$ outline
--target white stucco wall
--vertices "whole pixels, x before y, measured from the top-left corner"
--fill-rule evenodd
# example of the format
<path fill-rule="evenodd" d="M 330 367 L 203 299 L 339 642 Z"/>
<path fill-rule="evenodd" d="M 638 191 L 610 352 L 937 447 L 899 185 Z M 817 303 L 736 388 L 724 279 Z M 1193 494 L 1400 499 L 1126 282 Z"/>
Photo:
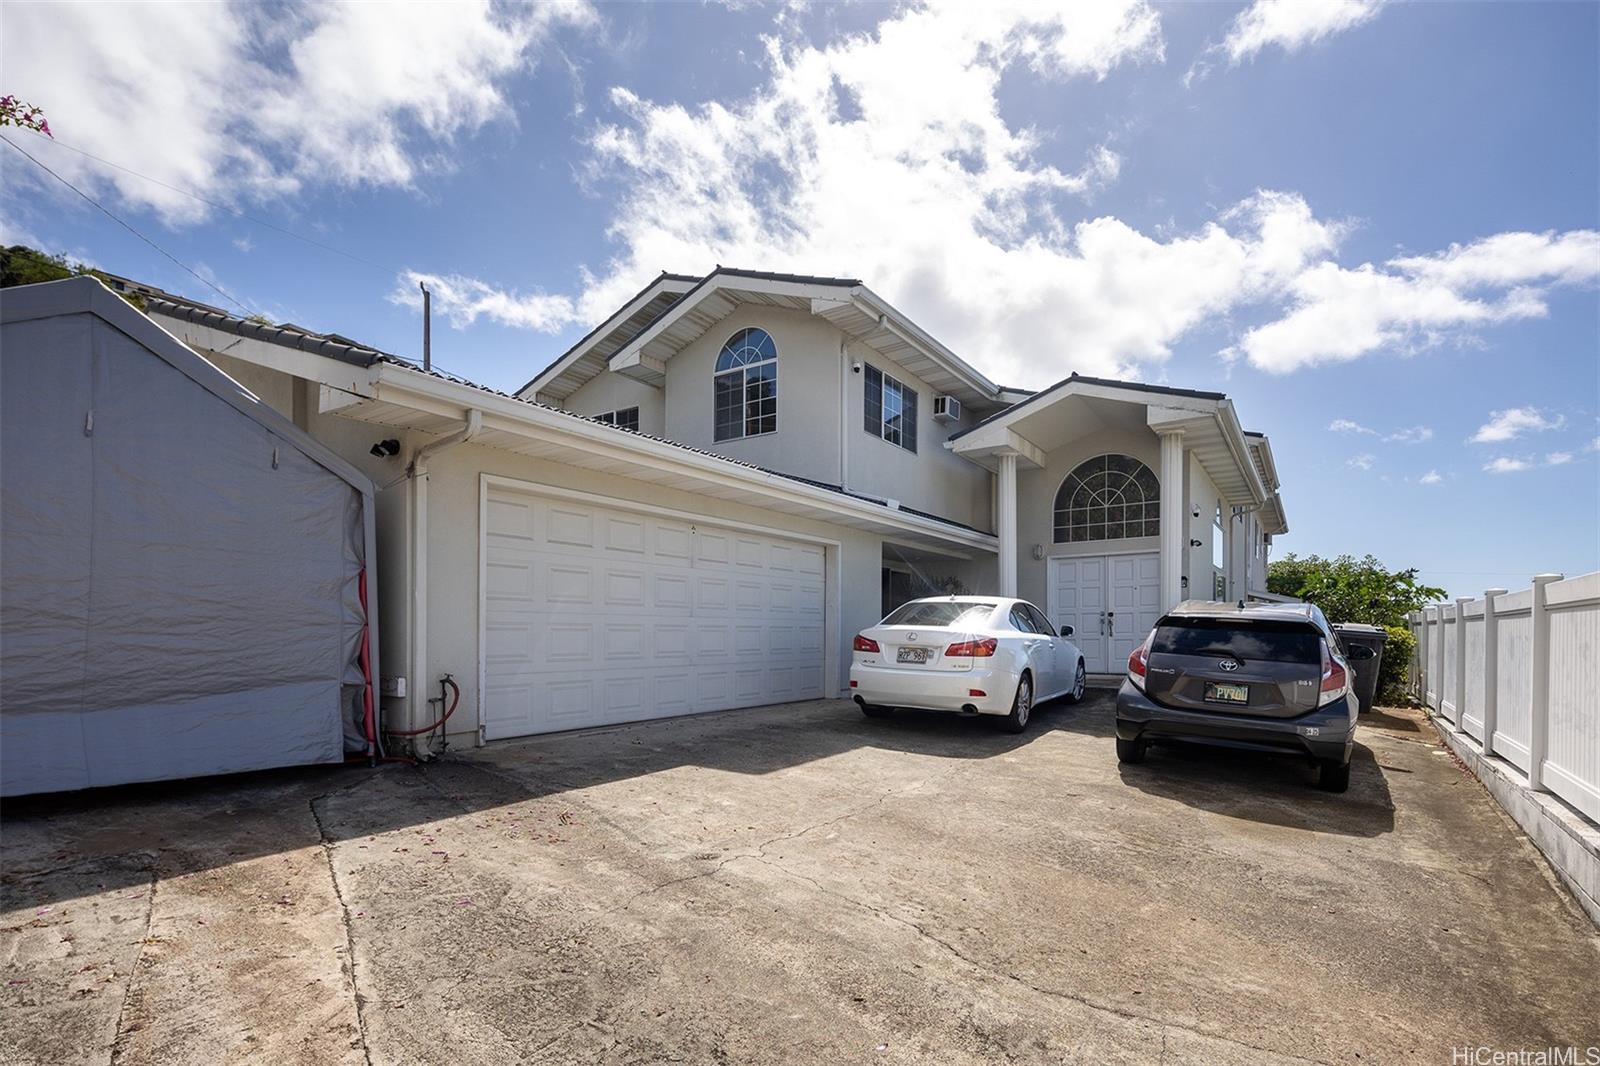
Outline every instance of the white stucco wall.
<path fill-rule="evenodd" d="M 848 482 L 850 489 L 899 502 L 988 531 L 993 531 L 991 503 L 993 474 L 943 446 L 951 436 L 976 424 L 976 417 L 964 411 L 960 422 L 942 423 L 933 420 L 933 402 L 936 392 L 929 384 L 861 344 L 849 344 L 849 361 L 873 366 L 918 393 L 918 451 L 913 453 L 865 430 L 865 371 L 849 373 L 846 430 Z"/>
<path fill-rule="evenodd" d="M 1018 475 L 1018 595 L 1045 608 L 1048 557 L 1099 555 L 1110 552 L 1159 551 L 1159 537 L 1138 537 L 1119 540 L 1054 544 L 1054 499 L 1065 477 L 1082 461 L 1104 454 L 1127 454 L 1144 463 L 1159 478 L 1159 436 L 1149 431 L 1101 431 L 1090 433 L 1046 454 L 1045 467 L 1021 469 Z M 1034 560 L 1032 547 L 1043 544 L 1047 560 Z"/>
<path fill-rule="evenodd" d="M 743 305 L 667 361 L 665 396 L 665 436 L 669 439 L 760 466 L 832 484 L 840 482 L 840 427 L 839 394 L 841 332 L 823 319 L 795 310 Z M 778 350 L 778 427 L 776 433 L 719 442 L 714 440 L 714 380 L 716 358 L 727 339 L 746 327 L 762 328 L 770 334 Z"/>
<path fill-rule="evenodd" d="M 642 431 L 742 461 L 883 498 L 985 530 L 992 529 L 991 474 L 942 447 L 947 438 L 977 421 L 969 412 L 958 423 L 942 424 L 933 420 L 934 389 L 860 343 L 847 342 L 844 333 L 823 319 L 798 310 L 744 305 L 668 360 L 665 388 L 659 389 L 611 372 L 602 373 L 575 392 L 562 406 L 576 413 L 588 415 L 639 405 Z M 778 348 L 778 428 L 776 433 L 724 441 L 714 441 L 714 370 L 716 358 L 727 338 L 749 326 L 767 330 Z M 867 433 L 863 425 L 864 374 L 846 369 L 857 362 L 870 363 L 918 391 L 918 452 L 914 454 Z M 841 411 L 841 375 L 846 379 Z"/>
<path fill-rule="evenodd" d="M 655 436 L 665 436 L 665 404 L 662 390 L 620 374 L 605 371 L 583 385 L 561 404 L 563 409 L 586 416 L 591 416 L 637 406 L 639 410 L 639 432 Z"/>

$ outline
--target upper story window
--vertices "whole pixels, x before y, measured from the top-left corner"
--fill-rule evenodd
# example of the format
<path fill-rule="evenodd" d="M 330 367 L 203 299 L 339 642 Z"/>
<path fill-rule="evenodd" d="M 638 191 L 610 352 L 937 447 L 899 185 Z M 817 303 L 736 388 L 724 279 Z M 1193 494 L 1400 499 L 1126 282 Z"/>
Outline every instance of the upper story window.
<path fill-rule="evenodd" d="M 639 427 L 639 408 L 635 406 L 595 415 L 592 419 L 602 423 L 637 432 Z"/>
<path fill-rule="evenodd" d="M 918 403 L 916 391 L 903 383 L 868 364 L 865 368 L 864 428 L 887 442 L 915 453 L 917 449 L 917 429 Z"/>
<path fill-rule="evenodd" d="M 1111 454 L 1095 457 L 1079 465 L 1065 478 L 1056 495 L 1054 509 L 1054 539 L 1056 543 L 1105 540 L 1159 535 L 1160 490 L 1159 481 L 1146 465 L 1130 456 Z"/>
<path fill-rule="evenodd" d="M 776 347 L 768 332 L 758 328 L 746 328 L 736 333 L 724 344 L 717 358 L 714 380 L 714 440 L 721 441 L 775 432 L 777 425 L 776 409 L 777 383 Z"/>

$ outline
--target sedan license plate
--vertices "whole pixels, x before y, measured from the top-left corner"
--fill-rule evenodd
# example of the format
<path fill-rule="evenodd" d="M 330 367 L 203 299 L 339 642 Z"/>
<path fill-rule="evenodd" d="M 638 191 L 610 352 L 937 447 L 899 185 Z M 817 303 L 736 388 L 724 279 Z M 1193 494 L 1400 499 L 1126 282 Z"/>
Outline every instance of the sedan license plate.
<path fill-rule="evenodd" d="M 1204 697 L 1205 701 L 1235 704 L 1248 704 L 1248 688 L 1247 684 L 1231 683 L 1205 682 Z"/>
<path fill-rule="evenodd" d="M 903 663 L 925 664 L 928 659 L 928 648 L 919 648 L 901 647 L 897 653 L 897 663 Z"/>

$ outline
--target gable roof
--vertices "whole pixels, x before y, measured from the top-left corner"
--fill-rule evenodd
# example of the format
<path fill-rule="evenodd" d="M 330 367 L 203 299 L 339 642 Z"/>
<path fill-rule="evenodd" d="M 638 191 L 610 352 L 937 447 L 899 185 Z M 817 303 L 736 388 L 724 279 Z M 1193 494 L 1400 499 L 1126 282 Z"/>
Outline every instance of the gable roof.
<path fill-rule="evenodd" d="M 617 311 L 597 325 L 515 392 L 519 397 L 536 398 L 542 393 L 557 399 L 565 399 L 581 384 L 604 369 L 604 359 L 643 328 L 662 314 L 703 279 L 696 276 L 663 272 L 625 302 Z"/>
<path fill-rule="evenodd" d="M 859 342 L 925 381 L 932 388 L 955 395 L 983 410 L 1007 403 L 1013 393 L 996 385 L 863 284 L 860 279 L 752 270 L 722 266 L 682 287 L 676 298 L 655 303 L 655 314 L 645 314 L 640 300 L 653 290 L 649 286 L 518 391 L 518 395 L 561 400 L 607 369 L 659 386 L 664 381 L 661 364 L 742 304 L 784 307 L 822 317 Z M 664 275 L 660 278 L 684 279 L 684 275 Z"/>
<path fill-rule="evenodd" d="M 1035 392 L 1006 408 L 980 421 L 967 429 L 952 435 L 947 439 L 954 441 L 975 431 L 998 419 L 1010 417 L 1020 410 L 1038 401 L 1046 401 L 1074 384 L 1081 384 L 1131 390 L 1158 395 L 1177 396 L 1221 401 L 1227 398 L 1223 393 L 1187 389 L 1081 375 L 1075 372 L 1043 390 Z M 1023 390 L 1005 390 L 1009 392 L 1019 392 Z"/>

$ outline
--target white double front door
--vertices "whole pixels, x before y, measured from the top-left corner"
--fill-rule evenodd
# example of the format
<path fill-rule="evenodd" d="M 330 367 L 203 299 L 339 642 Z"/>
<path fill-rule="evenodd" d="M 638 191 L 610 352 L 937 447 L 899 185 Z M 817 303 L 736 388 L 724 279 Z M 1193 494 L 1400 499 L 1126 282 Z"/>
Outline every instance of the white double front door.
<path fill-rule="evenodd" d="M 1082 651 L 1088 673 L 1120 673 L 1125 669 L 1128 656 L 1145 638 L 1160 616 L 1159 557 L 1158 552 L 1050 558 L 1047 575 L 1047 610 L 1054 624 L 1073 626 L 1073 640 Z"/>

